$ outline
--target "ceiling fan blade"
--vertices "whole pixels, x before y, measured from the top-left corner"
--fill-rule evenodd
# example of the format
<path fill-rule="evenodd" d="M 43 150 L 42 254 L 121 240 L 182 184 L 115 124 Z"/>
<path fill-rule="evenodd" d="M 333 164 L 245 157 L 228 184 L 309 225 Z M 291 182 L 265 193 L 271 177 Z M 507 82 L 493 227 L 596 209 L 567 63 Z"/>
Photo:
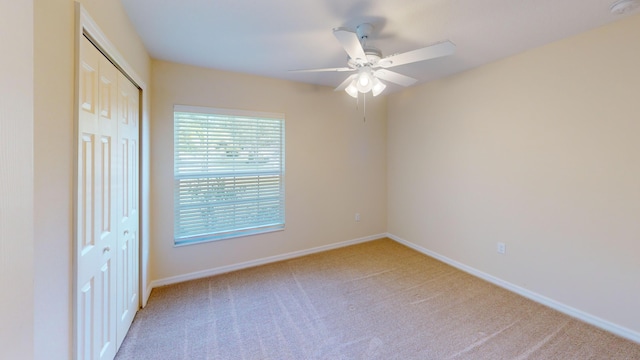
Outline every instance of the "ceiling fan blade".
<path fill-rule="evenodd" d="M 345 79 L 341 84 L 334 89 L 334 91 L 341 91 L 345 89 L 357 75 L 358 74 L 353 74 Z"/>
<path fill-rule="evenodd" d="M 319 72 L 340 72 L 355 71 L 355 69 L 347 67 L 342 67 L 338 68 L 326 68 L 310 69 L 290 70 L 289 71 L 289 72 L 298 73 Z"/>
<path fill-rule="evenodd" d="M 364 51 L 360 42 L 357 34 L 345 28 L 335 28 L 333 31 L 335 37 L 341 44 L 351 59 L 357 62 L 366 62 L 367 60 L 366 55 Z"/>
<path fill-rule="evenodd" d="M 416 83 L 417 79 L 412 78 L 392 71 L 383 69 L 381 69 L 374 72 L 374 76 L 386 81 L 387 81 L 407 87 Z"/>
<path fill-rule="evenodd" d="M 378 66 L 386 68 L 397 66 L 410 63 L 428 60 L 453 54 L 455 51 L 456 45 L 449 41 L 445 41 L 419 49 L 403 53 L 388 56 L 382 59 L 378 62 Z"/>

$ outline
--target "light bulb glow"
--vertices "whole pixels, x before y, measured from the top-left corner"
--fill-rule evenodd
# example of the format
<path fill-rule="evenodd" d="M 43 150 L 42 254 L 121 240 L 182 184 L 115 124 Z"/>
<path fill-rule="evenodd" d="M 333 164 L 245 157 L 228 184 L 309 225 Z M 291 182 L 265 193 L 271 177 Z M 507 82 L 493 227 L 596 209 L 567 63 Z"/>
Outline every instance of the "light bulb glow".
<path fill-rule="evenodd" d="M 358 79 L 356 84 L 358 91 L 362 93 L 366 93 L 370 91 L 373 85 L 373 76 L 372 76 L 370 68 L 363 68 L 358 75 Z"/>
<path fill-rule="evenodd" d="M 373 96 L 376 96 L 380 94 L 386 87 L 386 85 L 381 81 L 377 78 L 374 77 L 372 91 Z"/>
<path fill-rule="evenodd" d="M 366 87 L 369 83 L 369 78 L 367 73 L 364 72 L 360 74 L 359 79 L 359 85 Z"/>
<path fill-rule="evenodd" d="M 358 94 L 358 89 L 356 86 L 356 81 L 355 79 L 345 88 L 345 92 L 354 98 L 357 98 Z"/>

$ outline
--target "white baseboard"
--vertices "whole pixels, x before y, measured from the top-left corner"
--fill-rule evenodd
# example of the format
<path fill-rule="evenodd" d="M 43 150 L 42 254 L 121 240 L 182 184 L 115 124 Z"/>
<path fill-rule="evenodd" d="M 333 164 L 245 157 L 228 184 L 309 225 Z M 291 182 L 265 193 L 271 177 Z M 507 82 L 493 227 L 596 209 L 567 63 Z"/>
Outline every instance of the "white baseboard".
<path fill-rule="evenodd" d="M 610 322 L 544 296 L 513 284 L 451 259 L 432 251 L 412 243 L 395 235 L 387 233 L 386 236 L 391 239 L 410 248 L 436 259 L 470 274 L 534 301 L 607 331 L 640 344 L 640 333 Z"/>
<path fill-rule="evenodd" d="M 173 284 L 207 277 L 266 264 L 281 261 L 330 250 L 370 241 L 386 237 L 386 234 L 383 233 L 332 244 L 313 248 L 264 258 L 231 265 L 223 266 L 176 276 L 151 281 L 148 288 L 148 294 L 145 294 L 147 299 L 153 288 Z"/>
<path fill-rule="evenodd" d="M 141 307 L 143 308 L 146 307 L 149 298 L 152 290 L 153 288 L 153 282 L 149 282 L 149 283 L 146 289 L 144 289 L 144 293 L 143 295 Z"/>

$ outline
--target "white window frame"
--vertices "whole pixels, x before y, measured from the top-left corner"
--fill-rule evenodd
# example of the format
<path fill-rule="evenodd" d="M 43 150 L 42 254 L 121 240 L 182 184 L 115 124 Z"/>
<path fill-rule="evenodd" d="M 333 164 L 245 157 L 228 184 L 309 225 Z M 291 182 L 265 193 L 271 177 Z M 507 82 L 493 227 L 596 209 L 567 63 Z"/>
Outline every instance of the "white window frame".
<path fill-rule="evenodd" d="M 174 245 L 179 246 L 285 230 L 285 114 L 179 105 L 174 106 Z M 238 129 L 244 124 L 254 123 L 264 121 L 261 128 L 269 134 L 267 138 L 273 141 L 279 139 L 280 144 L 260 146 L 257 140 L 266 139 L 256 134 L 248 139 L 242 135 L 251 134 Z M 183 148 L 190 143 L 179 139 L 179 126 L 182 131 L 193 131 L 206 140 L 206 145 L 197 145 L 190 154 Z M 269 162 L 253 160 L 249 153 L 268 154 Z M 199 117 L 204 121 L 202 130 L 190 130 L 188 124 L 192 125 Z M 223 152 L 221 142 L 227 142 L 223 145 L 241 149 L 238 154 L 229 155 L 227 147 Z M 208 160 L 195 163 L 186 154 Z M 231 194 L 231 196 L 219 196 L 219 194 Z M 234 134 L 230 141 L 230 131 Z M 205 131 L 206 137 L 200 132 Z M 251 219 L 257 219 L 254 224 Z M 269 209 L 265 212 L 262 207 Z"/>

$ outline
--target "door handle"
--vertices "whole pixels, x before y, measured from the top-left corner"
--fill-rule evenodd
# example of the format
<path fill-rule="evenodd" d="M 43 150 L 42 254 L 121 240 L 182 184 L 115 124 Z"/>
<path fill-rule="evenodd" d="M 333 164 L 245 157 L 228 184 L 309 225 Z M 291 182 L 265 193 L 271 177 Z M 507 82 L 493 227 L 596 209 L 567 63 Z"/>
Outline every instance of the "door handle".
<path fill-rule="evenodd" d="M 107 246 L 103 249 L 103 253 L 106 253 L 110 251 L 111 250 L 109 246 Z"/>
<path fill-rule="evenodd" d="M 125 236 L 129 234 L 129 231 L 128 230 L 124 230 L 123 236 L 124 235 Z"/>

